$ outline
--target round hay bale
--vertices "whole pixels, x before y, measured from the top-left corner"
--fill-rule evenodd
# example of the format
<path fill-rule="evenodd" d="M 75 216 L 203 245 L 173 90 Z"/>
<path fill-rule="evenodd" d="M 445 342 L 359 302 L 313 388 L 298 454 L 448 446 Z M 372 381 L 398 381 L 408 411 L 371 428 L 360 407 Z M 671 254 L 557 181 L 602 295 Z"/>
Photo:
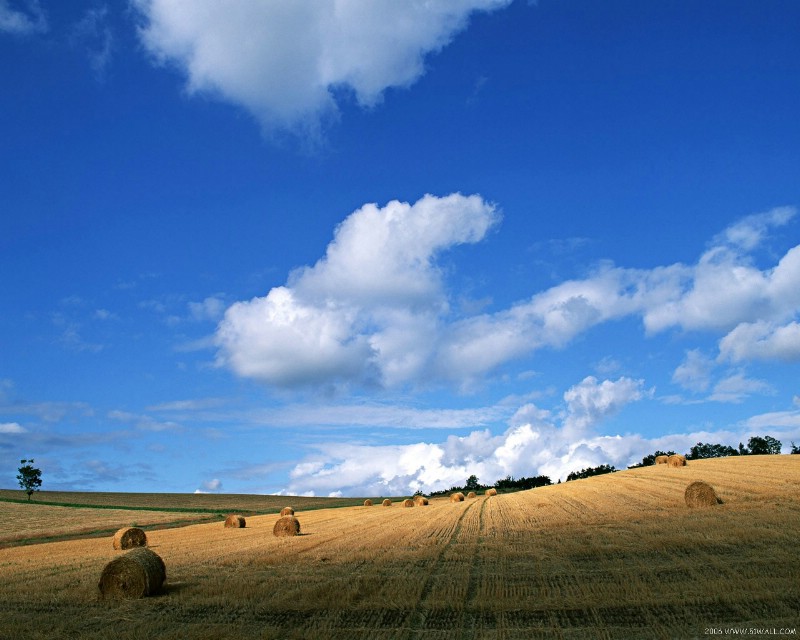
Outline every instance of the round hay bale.
<path fill-rule="evenodd" d="M 366 499 L 364 502 L 364 506 L 367 507 L 373 506 L 373 501 L 370 499 Z"/>
<path fill-rule="evenodd" d="M 477 496 L 475 492 L 473 491 L 472 491 L 467 494 L 467 499 L 475 499 Z"/>
<path fill-rule="evenodd" d="M 103 598 L 122 599 L 142 598 L 157 593 L 161 588 L 166 579 L 166 569 L 163 560 L 153 551 L 145 547 L 140 547 L 132 550 L 108 563 L 102 571 L 98 587 Z"/>
<path fill-rule="evenodd" d="M 273 534 L 278 537 L 296 536 L 300 534 L 300 524 L 297 518 L 292 515 L 287 515 L 281 517 L 275 524 L 273 530 Z"/>
<path fill-rule="evenodd" d="M 224 528 L 246 528 L 246 521 L 244 517 L 240 515 L 228 515 L 224 523 Z"/>
<path fill-rule="evenodd" d="M 415 501 L 412 499 L 407 499 L 403 500 L 402 506 L 406 508 L 413 507 L 415 506 Z"/>
<path fill-rule="evenodd" d="M 486 496 L 495 496 L 497 495 L 497 491 L 494 487 L 487 489 L 485 493 Z"/>
<path fill-rule="evenodd" d="M 282 509 L 280 513 L 280 516 L 290 516 L 295 514 L 294 510 L 291 506 L 287 506 Z"/>
<path fill-rule="evenodd" d="M 669 456 L 667 463 L 669 467 L 682 467 L 687 465 L 686 460 L 684 456 L 679 454 Z"/>
<path fill-rule="evenodd" d="M 416 506 L 426 506 L 430 503 L 429 502 L 427 498 L 421 495 L 416 495 L 413 499 Z"/>
<path fill-rule="evenodd" d="M 655 465 L 666 464 L 668 463 L 669 456 L 665 455 L 660 455 L 655 457 L 655 461 L 654 463 Z"/>
<path fill-rule="evenodd" d="M 450 495 L 450 501 L 451 503 L 456 502 L 460 502 L 464 501 L 464 497 L 463 493 L 457 492 Z"/>
<path fill-rule="evenodd" d="M 694 508 L 695 507 L 713 506 L 722 503 L 712 486 L 703 481 L 696 481 L 689 484 L 685 491 L 685 499 L 687 506 Z"/>
<path fill-rule="evenodd" d="M 141 529 L 136 527 L 126 527 L 117 531 L 113 538 L 113 548 L 117 550 L 124 550 L 147 546 L 147 540 L 145 532 Z"/>
<path fill-rule="evenodd" d="M 382 501 L 382 506 L 387 507 L 393 506 L 392 505 L 392 501 L 391 500 L 387 498 Z"/>

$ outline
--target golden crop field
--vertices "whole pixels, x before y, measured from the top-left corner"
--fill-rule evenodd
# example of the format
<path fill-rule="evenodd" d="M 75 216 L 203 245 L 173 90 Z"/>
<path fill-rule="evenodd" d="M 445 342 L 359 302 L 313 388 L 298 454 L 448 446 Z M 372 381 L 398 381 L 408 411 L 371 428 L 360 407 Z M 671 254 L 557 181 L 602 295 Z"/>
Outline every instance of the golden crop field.
<path fill-rule="evenodd" d="M 791 638 L 800 633 L 800 556 L 800 456 L 783 455 L 692 461 L 686 468 L 647 467 L 521 492 L 454 503 L 438 498 L 423 507 L 347 507 L 296 512 L 303 528 L 299 537 L 274 538 L 275 514 L 248 517 L 245 529 L 225 529 L 220 522 L 148 531 L 149 546 L 167 563 L 167 581 L 161 594 L 140 600 L 101 601 L 96 586 L 103 567 L 122 552 L 112 550 L 110 536 L 0 549 L 0 638 L 214 639 L 219 638 L 424 638 L 448 640 L 518 638 L 700 638 L 738 630 L 785 630 Z M 724 504 L 691 510 L 684 502 L 684 487 L 698 478 L 713 485 Z"/>
<path fill-rule="evenodd" d="M 167 509 L 177 511 L 203 511 L 216 510 L 266 513 L 279 511 L 286 503 L 286 497 L 267 495 L 226 494 L 133 493 L 113 492 L 95 493 L 91 492 L 41 491 L 34 494 L 33 501 L 39 503 L 51 503 L 87 506 L 112 507 L 120 506 L 140 509 Z M 363 498 L 338 498 L 292 497 L 293 501 L 304 509 L 314 509 L 326 507 L 353 506 L 363 503 Z M 27 496 L 20 490 L 0 489 L 0 501 L 8 500 L 23 501 Z"/>

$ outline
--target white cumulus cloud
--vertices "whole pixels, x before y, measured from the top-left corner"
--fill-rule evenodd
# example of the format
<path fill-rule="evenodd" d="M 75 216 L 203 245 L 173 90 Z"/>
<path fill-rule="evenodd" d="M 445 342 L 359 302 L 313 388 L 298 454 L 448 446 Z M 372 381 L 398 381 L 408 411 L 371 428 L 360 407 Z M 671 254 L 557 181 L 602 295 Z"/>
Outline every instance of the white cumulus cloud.
<path fill-rule="evenodd" d="M 477 11 L 491 11 L 506 6 L 511 0 L 403 0 L 336 0 L 326 1 L 306 0 L 221 3 L 215 0 L 133 0 L 143 19 L 139 35 L 146 48 L 159 60 L 173 64 L 185 74 L 189 93 L 205 92 L 246 108 L 268 129 L 275 128 L 313 130 L 325 116 L 335 115 L 343 91 L 352 93 L 360 105 L 369 106 L 380 101 L 386 88 L 411 86 L 425 71 L 425 57 L 442 49 L 467 26 L 470 15 Z"/>
<path fill-rule="evenodd" d="M 427 195 L 413 204 L 392 201 L 382 208 L 369 203 L 352 214 L 339 226 L 325 256 L 312 267 L 299 268 L 289 276 L 288 285 L 272 289 L 266 296 L 235 304 L 228 309 L 216 335 L 219 352 L 218 362 L 230 366 L 237 374 L 284 386 L 324 382 L 364 382 L 391 385 L 403 383 L 425 373 L 438 338 L 440 318 L 448 311 L 448 300 L 436 259 L 439 253 L 455 245 L 480 241 L 499 217 L 494 207 L 478 196 L 450 195 L 442 198 Z"/>
<path fill-rule="evenodd" d="M 649 269 L 628 269 L 602 262 L 584 279 L 568 280 L 503 309 L 485 313 L 454 312 L 451 303 L 460 293 L 447 290 L 437 259 L 443 251 L 458 244 L 479 242 L 500 218 L 494 207 L 479 196 L 450 195 L 445 197 L 426 196 L 413 204 L 392 201 L 383 207 L 368 203 L 341 222 L 324 256 L 315 264 L 290 273 L 286 285 L 272 289 L 267 295 L 232 305 L 217 329 L 218 363 L 231 367 L 237 374 L 280 386 L 337 383 L 379 384 L 385 387 L 445 382 L 467 389 L 498 367 L 545 347 L 562 348 L 595 325 L 628 317 L 640 317 L 647 336 L 672 329 L 718 333 L 721 337 L 717 361 L 691 350 L 673 375 L 673 382 L 695 392 L 711 387 L 713 365 L 759 359 L 796 361 L 800 354 L 800 332 L 794 318 L 800 315 L 800 245 L 791 249 L 772 267 L 760 268 L 743 248 L 754 249 L 772 226 L 789 223 L 795 209 L 783 208 L 745 218 L 717 236 L 695 265 L 673 264 Z M 713 399 L 734 401 L 766 387 L 731 379 L 718 382 Z"/>

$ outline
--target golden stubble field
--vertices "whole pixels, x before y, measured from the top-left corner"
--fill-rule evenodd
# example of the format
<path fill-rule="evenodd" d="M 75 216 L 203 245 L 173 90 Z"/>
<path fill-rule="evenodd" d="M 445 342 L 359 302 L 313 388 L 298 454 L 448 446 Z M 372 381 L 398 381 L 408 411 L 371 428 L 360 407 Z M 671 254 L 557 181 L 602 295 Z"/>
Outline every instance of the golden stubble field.
<path fill-rule="evenodd" d="M 121 553 L 112 549 L 110 536 L 0 549 L 0 638 L 165 638 L 444 638 L 698 638 L 721 634 L 727 629 L 788 629 L 800 634 L 800 555 L 800 456 L 784 455 L 694 461 L 684 468 L 648 467 L 528 491 L 454 503 L 439 498 L 426 507 L 346 507 L 296 512 L 303 528 L 301 537 L 278 539 L 271 534 L 276 515 L 250 516 L 245 529 L 225 529 L 220 522 L 147 532 L 150 546 L 167 565 L 167 585 L 159 596 L 125 602 L 99 601 L 97 583 L 104 565 Z M 684 487 L 697 478 L 711 483 L 725 504 L 703 509 L 688 509 L 683 498 Z"/>

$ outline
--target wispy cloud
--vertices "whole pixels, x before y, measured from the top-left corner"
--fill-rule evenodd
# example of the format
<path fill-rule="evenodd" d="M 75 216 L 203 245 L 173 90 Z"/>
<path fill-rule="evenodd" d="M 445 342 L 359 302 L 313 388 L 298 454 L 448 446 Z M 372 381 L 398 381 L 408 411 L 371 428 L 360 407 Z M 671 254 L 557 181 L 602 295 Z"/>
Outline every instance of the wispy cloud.
<path fill-rule="evenodd" d="M 88 9 L 81 19 L 73 26 L 70 36 L 71 43 L 85 48 L 93 73 L 98 80 L 103 80 L 111 63 L 114 46 L 114 39 L 109 22 L 109 10 L 107 5 L 103 4 L 96 7 Z"/>
<path fill-rule="evenodd" d="M 163 431 L 180 431 L 185 428 L 181 425 L 173 421 L 163 421 L 157 420 L 150 416 L 118 410 L 113 410 L 108 413 L 108 418 L 120 422 L 130 425 L 139 430 L 156 432 Z"/>
<path fill-rule="evenodd" d="M 10 33 L 20 35 L 26 35 L 45 32 L 48 28 L 46 16 L 38 0 L 23 0 L 22 4 L 24 8 L 14 9 L 10 6 L 8 0 L 0 0 L 0 32 Z"/>
<path fill-rule="evenodd" d="M 9 423 L 0 423 L 0 434 L 18 434 L 25 433 L 28 431 L 19 424 L 15 422 Z"/>

